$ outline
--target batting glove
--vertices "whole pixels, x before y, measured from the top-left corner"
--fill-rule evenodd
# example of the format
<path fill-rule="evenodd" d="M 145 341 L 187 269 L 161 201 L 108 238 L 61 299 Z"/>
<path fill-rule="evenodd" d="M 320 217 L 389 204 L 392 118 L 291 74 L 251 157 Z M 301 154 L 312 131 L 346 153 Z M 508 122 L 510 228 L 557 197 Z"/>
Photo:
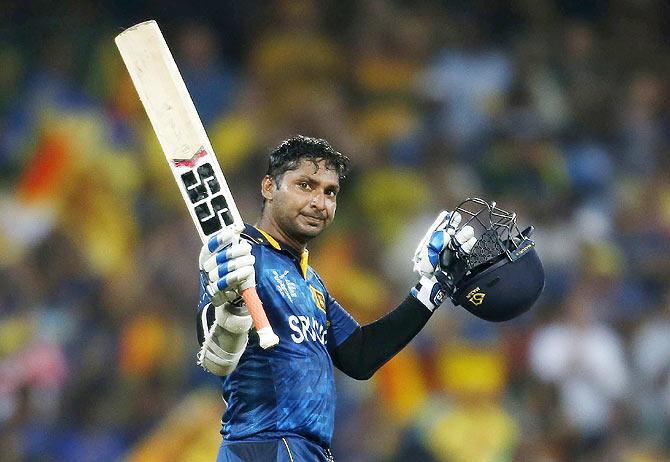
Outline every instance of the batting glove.
<path fill-rule="evenodd" d="M 439 273 L 443 271 L 439 262 L 447 260 L 454 256 L 461 257 L 469 254 L 477 241 L 474 235 L 474 229 L 470 226 L 465 226 L 459 229 L 462 218 L 458 212 L 443 211 L 438 216 L 417 247 L 413 260 L 414 264 L 414 271 L 421 275 L 418 284 L 410 291 L 411 295 L 418 299 L 428 310 L 433 311 L 442 304 L 447 294 L 448 287 L 438 280 Z M 450 255 L 443 255 L 446 251 Z M 446 279 L 440 277 L 441 282 Z"/>
<path fill-rule="evenodd" d="M 244 240 L 240 240 L 239 233 L 229 230 L 223 230 L 212 237 L 202 247 L 199 258 L 200 268 L 206 274 L 208 283 L 206 288 L 214 306 L 220 306 L 226 302 L 236 305 L 241 304 L 240 292 L 244 290 L 255 286 L 255 271 L 254 266 L 255 258 L 251 253 L 251 245 Z"/>

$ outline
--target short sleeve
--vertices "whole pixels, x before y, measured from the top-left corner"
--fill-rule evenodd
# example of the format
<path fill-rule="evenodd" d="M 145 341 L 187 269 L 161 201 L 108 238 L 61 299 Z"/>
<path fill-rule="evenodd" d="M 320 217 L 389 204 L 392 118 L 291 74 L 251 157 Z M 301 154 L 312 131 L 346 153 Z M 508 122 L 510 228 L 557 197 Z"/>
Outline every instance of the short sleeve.
<path fill-rule="evenodd" d="M 327 300 L 327 306 L 326 311 L 329 324 L 328 331 L 328 342 L 329 348 L 335 348 L 344 342 L 354 331 L 360 327 L 358 323 L 335 299 L 328 295 Z"/>

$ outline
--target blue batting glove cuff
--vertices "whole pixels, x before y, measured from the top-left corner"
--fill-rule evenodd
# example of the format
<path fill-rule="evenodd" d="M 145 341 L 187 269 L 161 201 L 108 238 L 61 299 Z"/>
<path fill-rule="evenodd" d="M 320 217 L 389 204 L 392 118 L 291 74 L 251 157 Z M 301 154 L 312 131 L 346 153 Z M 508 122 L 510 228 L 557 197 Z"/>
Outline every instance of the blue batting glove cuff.
<path fill-rule="evenodd" d="M 445 290 L 437 280 L 435 277 L 429 278 L 423 275 L 417 285 L 411 289 L 410 294 L 423 304 L 428 310 L 432 312 L 443 303 L 446 296 L 447 295 Z"/>

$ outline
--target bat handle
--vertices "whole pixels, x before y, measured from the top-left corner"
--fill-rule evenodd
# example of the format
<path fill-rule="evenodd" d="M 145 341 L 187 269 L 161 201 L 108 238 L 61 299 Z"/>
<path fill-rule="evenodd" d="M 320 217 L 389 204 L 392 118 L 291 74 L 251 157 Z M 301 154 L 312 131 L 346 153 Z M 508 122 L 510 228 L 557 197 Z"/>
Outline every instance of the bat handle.
<path fill-rule="evenodd" d="M 241 292 L 241 295 L 244 300 L 249 311 L 260 340 L 260 345 L 264 350 L 275 346 L 279 343 L 279 339 L 272 329 L 266 315 L 261 301 L 257 293 L 255 288 L 247 288 Z"/>

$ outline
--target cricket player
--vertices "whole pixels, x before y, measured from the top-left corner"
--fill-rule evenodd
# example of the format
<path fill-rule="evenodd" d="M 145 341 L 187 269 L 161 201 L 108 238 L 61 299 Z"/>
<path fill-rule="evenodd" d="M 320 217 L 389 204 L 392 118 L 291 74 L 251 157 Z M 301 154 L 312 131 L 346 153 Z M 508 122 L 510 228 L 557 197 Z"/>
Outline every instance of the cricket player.
<path fill-rule="evenodd" d="M 440 255 L 444 252 L 467 254 L 477 241 L 470 226 L 458 228 L 459 218 L 446 212 L 440 214 L 418 247 L 414 259 L 414 269 L 418 274 L 418 283 L 395 309 L 375 322 L 362 326 L 332 297 L 317 273 L 309 266 L 307 244 L 321 233 L 334 220 L 340 183 L 347 173 L 349 160 L 330 146 L 326 140 L 297 136 L 285 141 L 270 154 L 268 170 L 261 183 L 263 206 L 261 218 L 255 226 L 249 226 L 239 235 L 224 231 L 213 237 L 203 246 L 199 260 L 201 271 L 201 290 L 198 312 L 199 363 L 220 378 L 227 408 L 222 420 L 223 441 L 218 454 L 217 462 L 262 461 L 333 461 L 330 446 L 333 433 L 336 397 L 333 366 L 355 379 L 366 380 L 414 338 L 444 299 L 444 289 L 436 276 Z M 268 318 L 280 341 L 276 347 L 267 350 L 261 349 L 251 319 L 238 292 L 255 284 Z"/>

